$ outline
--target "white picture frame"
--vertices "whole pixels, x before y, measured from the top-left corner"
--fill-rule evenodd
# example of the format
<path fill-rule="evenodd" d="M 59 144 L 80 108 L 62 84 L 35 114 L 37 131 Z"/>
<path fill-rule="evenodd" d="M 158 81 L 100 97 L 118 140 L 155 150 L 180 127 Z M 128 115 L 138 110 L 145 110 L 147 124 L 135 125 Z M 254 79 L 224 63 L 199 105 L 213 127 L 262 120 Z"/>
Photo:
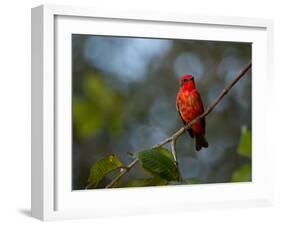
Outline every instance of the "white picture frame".
<path fill-rule="evenodd" d="M 247 18 L 171 14 L 147 12 L 114 11 L 79 7 L 44 5 L 32 9 L 32 187 L 32 203 L 31 210 L 32 216 L 42 220 L 47 220 L 136 214 L 181 211 L 214 208 L 242 207 L 271 205 L 273 201 L 273 179 L 268 176 L 272 170 L 273 152 L 267 132 L 269 128 L 266 123 L 257 123 L 267 117 L 266 112 L 262 110 L 259 104 L 267 97 L 259 91 L 261 86 L 270 94 L 273 81 L 272 67 L 273 57 L 273 24 L 271 20 Z M 248 183 L 176 186 L 127 189 L 118 189 L 87 191 L 71 191 L 71 144 L 69 140 L 71 128 L 69 107 L 71 103 L 71 77 L 67 76 L 71 73 L 70 48 L 69 44 L 71 33 L 138 36 L 139 37 L 186 38 L 185 27 L 194 30 L 189 35 L 189 39 L 241 41 L 253 42 L 253 173 L 253 181 Z M 108 202 L 118 203 L 118 205 L 108 205 Z M 268 107 L 273 103 L 268 102 Z"/>

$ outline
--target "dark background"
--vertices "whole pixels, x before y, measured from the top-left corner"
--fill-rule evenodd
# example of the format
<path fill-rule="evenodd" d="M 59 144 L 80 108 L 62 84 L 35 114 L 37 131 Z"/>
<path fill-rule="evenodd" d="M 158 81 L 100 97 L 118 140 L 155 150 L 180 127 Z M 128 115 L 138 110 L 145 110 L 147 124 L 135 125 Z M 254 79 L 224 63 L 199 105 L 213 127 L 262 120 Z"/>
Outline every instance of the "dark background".
<path fill-rule="evenodd" d="M 72 183 L 73 189 L 84 189 L 87 184 L 87 180 L 91 167 L 94 162 L 108 154 L 114 153 L 125 163 L 129 163 L 132 159 L 127 153 L 149 148 L 170 135 L 183 126 L 175 107 L 175 101 L 179 86 L 178 79 L 184 74 L 188 73 L 194 75 L 196 84 L 204 103 L 205 108 L 212 102 L 221 91 L 251 59 L 251 43 L 245 43 L 189 40 L 174 40 L 81 35 L 75 33 L 72 37 L 72 73 L 73 95 L 73 118 Z M 235 86 L 206 119 L 206 137 L 209 143 L 209 148 L 196 152 L 194 146 L 194 142 L 187 134 L 180 137 L 177 143 L 177 154 L 182 177 L 189 179 L 196 179 L 201 183 L 230 182 L 234 173 L 246 162 L 251 165 L 250 159 L 240 156 L 237 150 L 240 140 L 242 127 L 251 130 L 251 72 Z M 125 181 L 139 177 L 143 177 L 144 173 L 137 167 L 124 177 Z"/>

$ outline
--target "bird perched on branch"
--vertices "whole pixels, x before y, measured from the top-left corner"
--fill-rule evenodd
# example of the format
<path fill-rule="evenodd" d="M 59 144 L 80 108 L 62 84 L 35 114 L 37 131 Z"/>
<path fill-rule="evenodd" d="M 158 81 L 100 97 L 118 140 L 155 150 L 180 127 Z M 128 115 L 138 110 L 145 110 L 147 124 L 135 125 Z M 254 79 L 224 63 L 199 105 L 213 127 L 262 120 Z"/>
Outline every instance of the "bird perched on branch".
<path fill-rule="evenodd" d="M 186 74 L 181 77 L 180 81 L 180 89 L 176 101 L 176 106 L 180 116 L 184 124 L 185 125 L 198 116 L 204 112 L 203 104 L 199 93 L 196 88 L 193 75 Z M 204 136 L 205 134 L 205 118 L 201 118 L 201 119 L 194 123 L 188 131 L 191 137 L 195 139 L 195 146 L 197 151 L 200 151 L 202 147 L 208 147 L 208 143 Z"/>

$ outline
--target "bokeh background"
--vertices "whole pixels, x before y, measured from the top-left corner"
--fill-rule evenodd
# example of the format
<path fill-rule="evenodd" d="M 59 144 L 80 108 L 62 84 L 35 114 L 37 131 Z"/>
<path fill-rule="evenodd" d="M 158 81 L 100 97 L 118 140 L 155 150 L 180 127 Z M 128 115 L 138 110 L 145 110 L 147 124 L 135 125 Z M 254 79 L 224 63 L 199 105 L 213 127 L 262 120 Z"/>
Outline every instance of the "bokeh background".
<path fill-rule="evenodd" d="M 116 154 L 122 162 L 127 163 L 133 160 L 127 153 L 149 148 L 170 135 L 183 126 L 175 107 L 175 101 L 179 86 L 178 80 L 185 72 L 194 75 L 195 81 L 204 103 L 205 108 L 212 102 L 221 91 L 251 59 L 251 43 L 226 42 L 191 40 L 175 40 L 143 38 L 100 36 L 73 34 L 72 39 L 73 136 L 72 161 L 72 189 L 84 189 L 93 163 L 108 154 Z M 209 143 L 209 147 L 199 152 L 195 152 L 194 143 L 187 134 L 180 137 L 177 142 L 177 154 L 180 170 L 183 177 L 201 183 L 218 183 L 236 181 L 251 181 L 251 156 L 239 154 L 239 145 L 243 142 L 247 144 L 251 143 L 251 72 L 246 76 L 235 86 L 206 119 L 206 137 Z M 126 181 L 145 176 L 140 167 L 136 167 L 122 180 Z M 242 137 L 246 132 L 248 137 Z M 246 151 L 251 154 L 251 149 Z"/>

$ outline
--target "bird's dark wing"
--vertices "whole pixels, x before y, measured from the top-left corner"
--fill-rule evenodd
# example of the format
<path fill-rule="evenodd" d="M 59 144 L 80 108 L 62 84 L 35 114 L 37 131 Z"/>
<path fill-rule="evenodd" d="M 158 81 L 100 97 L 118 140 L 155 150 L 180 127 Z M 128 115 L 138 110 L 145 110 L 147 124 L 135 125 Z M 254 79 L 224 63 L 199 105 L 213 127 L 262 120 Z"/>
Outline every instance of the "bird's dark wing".
<path fill-rule="evenodd" d="M 205 134 L 205 129 L 206 121 L 205 123 L 205 118 L 204 116 L 201 120 L 202 128 L 203 126 L 203 132 L 204 130 L 203 134 Z"/>
<path fill-rule="evenodd" d="M 205 130 L 206 124 L 205 117 L 203 117 L 202 119 L 201 117 L 201 121 L 200 119 L 202 126 L 203 130 L 203 134 L 205 134 Z M 204 109 L 203 103 L 201 99 L 200 94 L 199 95 L 200 98 L 201 102 L 200 100 L 202 107 L 202 114 L 205 110 Z"/>

